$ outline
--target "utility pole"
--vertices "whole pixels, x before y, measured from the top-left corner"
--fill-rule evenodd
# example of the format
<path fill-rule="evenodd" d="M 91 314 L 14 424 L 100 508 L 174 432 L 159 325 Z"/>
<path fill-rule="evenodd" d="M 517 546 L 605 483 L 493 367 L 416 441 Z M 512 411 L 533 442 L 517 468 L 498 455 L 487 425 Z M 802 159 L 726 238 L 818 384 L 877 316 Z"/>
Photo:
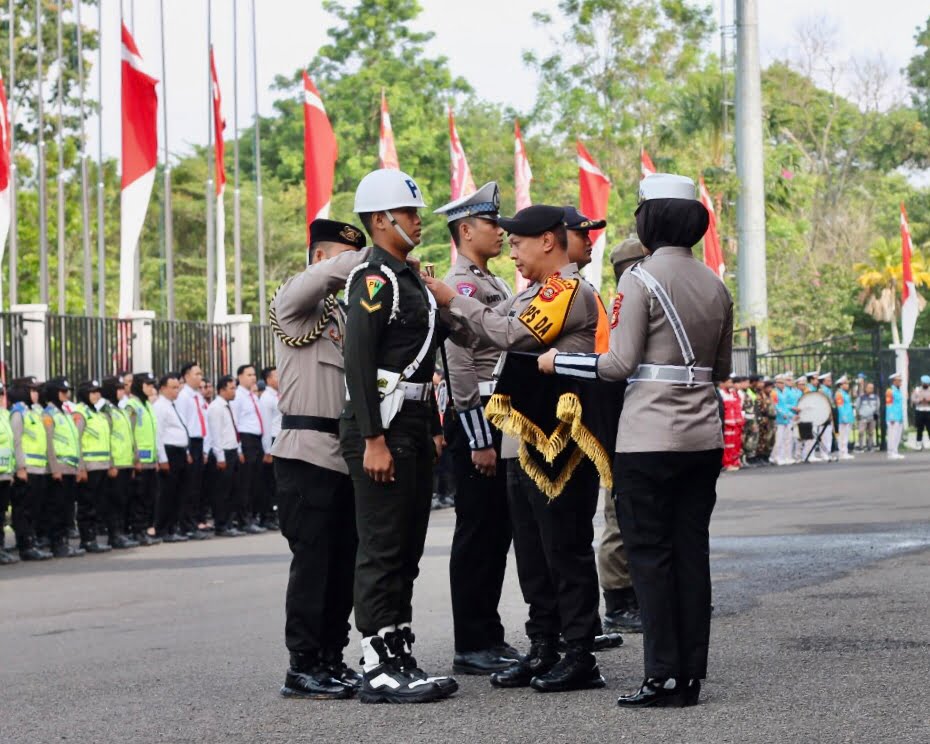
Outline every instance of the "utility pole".
<path fill-rule="evenodd" d="M 737 218 L 739 247 L 738 278 L 740 322 L 757 327 L 759 351 L 766 351 L 768 347 L 767 317 L 765 206 L 761 89 L 757 0 L 736 0 L 737 51 L 736 110 L 736 164 L 739 189 L 737 204 Z"/>
<path fill-rule="evenodd" d="M 253 65 L 254 129 L 254 140 L 256 183 L 256 225 L 259 295 L 259 307 L 260 323 L 264 325 L 268 323 L 268 306 L 266 293 L 265 256 L 263 225 L 263 202 L 261 176 L 260 119 L 258 101 L 257 39 L 256 6 L 257 0 L 252 0 L 252 43 Z"/>

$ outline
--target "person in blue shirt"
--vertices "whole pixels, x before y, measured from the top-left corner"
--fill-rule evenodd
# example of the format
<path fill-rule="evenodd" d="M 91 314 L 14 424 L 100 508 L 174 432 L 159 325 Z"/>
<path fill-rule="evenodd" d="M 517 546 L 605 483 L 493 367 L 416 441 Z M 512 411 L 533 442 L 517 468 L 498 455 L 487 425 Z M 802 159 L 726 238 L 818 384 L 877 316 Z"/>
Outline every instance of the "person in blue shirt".
<path fill-rule="evenodd" d="M 795 462 L 792 453 L 792 430 L 794 415 L 792 408 L 796 400 L 795 391 L 793 383 L 787 375 L 781 374 L 775 377 L 775 388 L 771 394 L 775 409 L 775 444 L 770 460 L 774 465 L 787 465 Z M 790 380 L 792 387 L 786 385 Z"/>
<path fill-rule="evenodd" d="M 838 443 L 839 459 L 844 460 L 855 459 L 849 452 L 849 438 L 855 422 L 855 418 L 849 380 L 844 374 L 837 382 L 838 387 L 834 396 L 834 402 L 837 414 L 838 430 Z"/>
<path fill-rule="evenodd" d="M 891 386 L 887 389 L 885 398 L 886 406 L 886 429 L 887 455 L 889 459 L 904 459 L 904 456 L 897 452 L 902 438 L 905 415 L 904 402 L 904 395 L 901 389 L 902 376 L 899 372 L 890 376 Z"/>

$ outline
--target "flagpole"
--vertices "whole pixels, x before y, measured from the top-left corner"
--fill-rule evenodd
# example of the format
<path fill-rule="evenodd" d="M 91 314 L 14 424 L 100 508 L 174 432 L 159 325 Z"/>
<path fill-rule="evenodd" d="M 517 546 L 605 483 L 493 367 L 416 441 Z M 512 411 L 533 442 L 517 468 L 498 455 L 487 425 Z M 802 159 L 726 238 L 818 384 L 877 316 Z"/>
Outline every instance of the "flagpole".
<path fill-rule="evenodd" d="M 239 175 L 239 137 L 238 114 L 238 0 L 233 0 L 233 78 L 234 82 L 233 97 L 234 149 L 234 305 L 236 314 L 242 314 L 241 258 L 240 186 Z"/>
<path fill-rule="evenodd" d="M 89 225 L 88 179 L 86 139 L 84 108 L 84 77 L 83 38 L 81 14 L 81 2 L 77 1 L 75 7 L 77 28 L 79 104 L 81 158 L 81 196 L 82 218 L 82 237 L 84 268 L 84 289 L 85 315 L 90 316 L 93 311 L 93 280 Z"/>
<path fill-rule="evenodd" d="M 57 0 L 57 100 L 58 118 L 56 132 L 58 173 L 57 174 L 57 255 L 58 312 L 63 315 L 66 313 L 65 276 L 65 210 L 64 187 L 63 124 L 63 38 L 62 15 L 62 0 Z"/>
<path fill-rule="evenodd" d="M 206 208 L 206 233 L 207 289 L 206 297 L 207 303 L 207 320 L 212 324 L 214 313 L 215 245 L 214 203 L 215 198 L 213 175 L 214 162 L 213 143 L 213 89 L 210 62 L 210 54 L 212 50 L 212 0 L 207 1 L 207 39 L 208 43 L 207 66 L 207 99 L 208 109 L 207 126 L 208 130 L 207 151 Z"/>
<path fill-rule="evenodd" d="M 36 0 L 37 67 L 36 73 L 37 79 L 37 142 L 38 164 L 39 226 L 39 246 L 40 262 L 39 266 L 40 302 L 47 305 L 49 299 L 48 262 L 47 190 L 46 181 L 47 176 L 44 134 L 43 71 L 44 45 L 42 35 L 42 0 Z"/>
<path fill-rule="evenodd" d="M 9 298 L 10 306 L 17 304 L 19 295 L 17 291 L 18 277 L 17 212 L 17 206 L 15 150 L 15 74 L 15 7 L 14 0 L 9 0 L 9 65 L 10 93 L 8 106 L 10 123 L 10 195 L 11 223 L 9 238 Z"/>
<path fill-rule="evenodd" d="M 257 40 L 256 7 L 257 0 L 252 0 L 252 17 L 253 87 L 255 124 L 254 125 L 254 140 L 256 183 L 256 221 L 259 297 L 260 323 L 264 325 L 267 321 L 267 302 L 265 280 L 265 258 L 263 224 L 263 202 L 261 180 L 260 125 L 258 97 Z"/>
<path fill-rule="evenodd" d="M 132 306 L 133 310 L 137 310 L 141 309 L 141 259 L 142 241 L 140 236 L 133 255 L 133 301 Z M 135 0 L 130 0 L 129 10 L 130 12 L 130 31 L 134 39 L 136 31 L 135 22 Z"/>
<path fill-rule="evenodd" d="M 97 185 L 97 230 L 98 314 L 102 318 L 106 313 L 105 222 L 103 138 L 103 54 L 102 47 L 103 25 L 103 0 L 98 0 L 98 108 L 98 142 Z"/>
<path fill-rule="evenodd" d="M 171 168 L 169 158 L 168 135 L 167 85 L 165 35 L 165 23 L 164 0 L 160 0 L 161 57 L 162 75 L 163 148 L 164 156 L 164 229 L 166 272 L 167 314 L 168 320 L 175 320 L 174 271 L 173 262 L 174 258 L 171 180 Z"/>

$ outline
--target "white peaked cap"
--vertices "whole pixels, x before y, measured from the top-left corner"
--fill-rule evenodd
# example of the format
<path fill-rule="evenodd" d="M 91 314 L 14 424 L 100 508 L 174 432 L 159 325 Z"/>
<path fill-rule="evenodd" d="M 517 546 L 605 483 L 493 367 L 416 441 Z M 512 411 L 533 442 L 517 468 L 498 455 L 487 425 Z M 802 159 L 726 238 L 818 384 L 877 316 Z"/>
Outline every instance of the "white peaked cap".
<path fill-rule="evenodd" d="M 897 379 L 903 379 L 901 374 L 896 372 L 889 377 L 890 380 Z"/>
<path fill-rule="evenodd" d="M 848 376 L 844 374 L 837 380 L 836 381 L 837 384 L 841 384 L 848 383 L 849 381 Z"/>
<path fill-rule="evenodd" d="M 497 183 L 492 181 L 484 185 L 475 192 L 448 203 L 434 211 L 435 214 L 444 214 L 449 222 L 471 216 L 488 215 L 496 218 L 500 205 L 500 191 Z"/>
<path fill-rule="evenodd" d="M 690 200 L 696 200 L 696 194 L 694 181 L 688 177 L 672 174 L 659 173 L 646 176 L 640 181 L 639 192 L 639 203 L 653 199 L 663 199 L 668 198 Z"/>
<path fill-rule="evenodd" d="M 795 380 L 796 384 L 805 383 L 809 382 L 808 381 L 808 377 L 806 376 L 800 376 Z"/>

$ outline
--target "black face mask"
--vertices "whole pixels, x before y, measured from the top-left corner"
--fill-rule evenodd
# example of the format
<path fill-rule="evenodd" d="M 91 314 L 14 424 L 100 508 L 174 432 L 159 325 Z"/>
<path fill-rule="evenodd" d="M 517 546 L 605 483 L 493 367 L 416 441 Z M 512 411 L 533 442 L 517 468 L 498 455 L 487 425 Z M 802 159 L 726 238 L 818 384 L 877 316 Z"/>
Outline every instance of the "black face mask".
<path fill-rule="evenodd" d="M 697 200 L 667 198 L 646 200 L 636 210 L 637 233 L 640 240 L 651 252 L 665 246 L 677 246 L 690 248 L 700 241 L 706 232 L 709 222 L 709 215 L 706 208 Z"/>

